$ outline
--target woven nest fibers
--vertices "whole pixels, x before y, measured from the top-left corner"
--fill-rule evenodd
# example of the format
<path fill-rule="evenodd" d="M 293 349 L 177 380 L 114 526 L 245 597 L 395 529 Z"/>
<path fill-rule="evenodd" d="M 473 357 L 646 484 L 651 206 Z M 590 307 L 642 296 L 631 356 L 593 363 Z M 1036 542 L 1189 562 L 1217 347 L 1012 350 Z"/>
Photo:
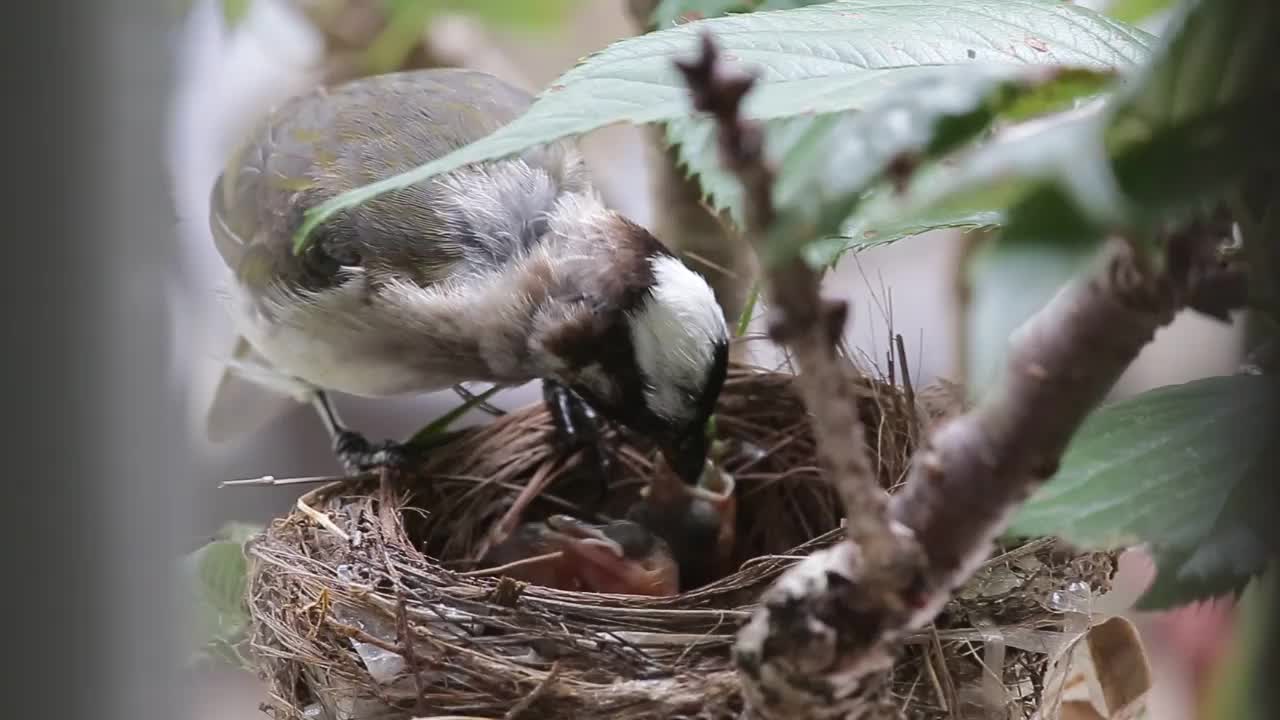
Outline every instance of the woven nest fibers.
<path fill-rule="evenodd" d="M 839 503 L 817 469 L 808 419 L 789 374 L 734 366 L 716 412 L 720 465 L 736 482 L 736 517 L 731 572 L 708 584 L 668 597 L 595 594 L 520 583 L 475 562 L 520 494 L 538 493 L 520 517 L 524 522 L 562 513 L 584 518 L 619 517 L 664 466 L 651 449 L 606 433 L 615 460 L 602 501 L 597 466 L 556 451 L 548 441 L 552 423 L 542 407 L 531 407 L 459 433 L 433 451 L 418 473 L 385 487 L 375 482 L 326 485 L 301 498 L 295 511 L 248 544 L 253 564 L 249 601 L 253 622 L 251 653 L 271 689 L 271 711 L 278 718 L 612 718 L 737 717 L 743 706 L 730 652 L 736 632 L 763 591 L 800 556 L 840 538 Z M 1052 639 L 1061 635 L 1065 592 L 1094 593 L 1108 586 L 1114 559 L 1106 554 L 1079 555 L 1040 539 L 998 551 L 931 629 L 908 644 L 893 674 L 892 697 L 912 717 L 946 717 L 1000 677 L 1016 714 L 1029 714 L 1040 692 Z M 856 379 L 863 387 L 860 413 L 885 488 L 902 481 L 912 449 L 914 414 L 900 389 L 886 382 Z M 999 637 L 999 662 L 983 649 Z"/>

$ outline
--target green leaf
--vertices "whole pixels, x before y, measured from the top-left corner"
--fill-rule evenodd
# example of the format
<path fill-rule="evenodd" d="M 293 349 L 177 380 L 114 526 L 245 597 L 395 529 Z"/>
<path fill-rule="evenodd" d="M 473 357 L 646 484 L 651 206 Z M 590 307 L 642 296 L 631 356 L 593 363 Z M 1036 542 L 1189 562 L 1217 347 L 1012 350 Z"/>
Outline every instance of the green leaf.
<path fill-rule="evenodd" d="M 1280 699 L 1275 680 L 1280 668 L 1280 605 L 1280 568 L 1273 563 L 1267 572 L 1246 588 L 1241 597 L 1224 655 L 1213 670 L 1210 680 L 1210 696 L 1203 717 L 1215 720 L 1263 720 L 1274 716 L 1276 704 Z"/>
<path fill-rule="evenodd" d="M 295 248 L 301 251 L 310 232 L 328 217 L 371 198 L 471 163 L 503 157 L 536 145 L 621 122 L 642 123 L 669 121 L 691 114 L 685 86 L 674 67 L 674 60 L 693 56 L 700 33 L 711 30 L 731 61 L 761 70 L 762 82 L 746 101 L 745 111 L 754 118 L 767 119 L 864 108 L 884 90 L 912 76 L 934 71 L 931 66 L 968 63 L 1055 64 L 1106 69 L 1127 65 L 1143 57 L 1147 36 L 1090 11 L 1053 0 L 840 0 L 804 8 L 713 18 L 622 40 L 587 58 L 548 87 L 525 114 L 485 138 L 417 168 L 333 198 L 308 212 L 295 237 Z"/>
<path fill-rule="evenodd" d="M 1256 573 L 1278 546 L 1275 518 L 1277 507 L 1273 470 L 1280 457 L 1274 438 L 1280 436 L 1280 379 L 1257 375 L 1233 375 L 1157 389 L 1098 409 L 1086 420 L 1066 452 L 1059 472 L 1016 513 L 1009 533 L 1022 536 L 1056 535 L 1083 547 L 1107 549 L 1146 542 L 1164 563 L 1153 602 L 1177 600 L 1200 591 L 1215 591 Z"/>
<path fill-rule="evenodd" d="M 569 13 L 582 0 L 522 0 L 515 2 L 508 0 L 390 0 L 393 11 L 411 14 L 424 13 L 428 17 L 440 14 L 465 14 L 483 22 L 516 30 L 543 29 L 554 26 L 567 18 Z"/>
<path fill-rule="evenodd" d="M 1173 551 L 1160 551 L 1155 554 L 1154 560 L 1157 570 L 1155 579 L 1138 600 L 1134 609 L 1145 611 L 1160 611 L 1184 606 L 1200 601 L 1239 594 L 1255 576 L 1256 572 L 1261 570 L 1261 565 L 1249 572 L 1236 572 L 1231 568 L 1225 567 L 1206 574 L 1182 571 L 1189 557 L 1188 553 Z"/>
<path fill-rule="evenodd" d="M 386 0 L 387 12 L 385 26 L 364 50 L 364 69 L 369 74 L 381 74 L 401 70 L 414 49 L 422 44 L 424 30 L 433 18 L 442 14 L 465 14 L 483 22 L 518 30 L 537 30 L 549 28 L 564 19 L 568 12 L 578 0 L 525 0 L 515 3 L 504 0 Z"/>
<path fill-rule="evenodd" d="M 252 0 L 221 0 L 221 8 L 225 24 L 229 28 L 235 28 L 247 17 L 251 4 Z"/>
<path fill-rule="evenodd" d="M 1126 210 L 1102 140 L 1103 126 L 1097 105 L 1069 113 L 1039 120 L 957 157 L 952 166 L 934 165 L 915 178 L 905 194 L 884 197 L 864 210 L 868 223 L 878 224 L 956 212 L 978 207 L 1004 212 L 1005 233 L 1044 242 L 1079 241 L 1082 235 L 1095 231 L 1105 219 L 1117 223 L 1125 217 Z"/>
<path fill-rule="evenodd" d="M 660 29 L 675 25 L 681 22 L 722 16 L 727 14 L 751 12 L 756 4 L 751 0 L 662 0 L 657 6 L 650 17 L 650 27 Z"/>
<path fill-rule="evenodd" d="M 507 388 L 501 385 L 494 385 L 483 392 L 473 396 L 429 423 L 412 436 L 408 443 L 410 446 L 429 447 L 436 444 L 446 435 L 453 424 L 469 411 L 485 402 L 502 390 Z"/>
<path fill-rule="evenodd" d="M 1168 9 L 1171 4 L 1171 0 L 1116 0 L 1109 4 L 1106 11 L 1107 15 L 1117 20 L 1128 23 L 1138 23 Z"/>
<path fill-rule="evenodd" d="M 1220 198 L 1253 169 L 1280 163 L 1280 140 L 1268 109 L 1280 101 L 1280 74 L 1274 73 L 1274 39 L 1280 35 L 1280 5 L 1264 0 L 1218 0 L 1214 2 L 1189 2 L 1185 12 L 1171 24 L 1172 35 L 1149 64 L 1106 103 L 1028 129 L 955 158 L 959 167 L 921 173 L 894 210 L 888 205 L 876 208 L 875 218 L 944 212 L 947 207 L 980 204 L 1010 211 L 1008 232 L 1021 236 L 1073 236 L 1110 226 L 1131 227 L 1157 223 L 1207 200 Z"/>
<path fill-rule="evenodd" d="M 773 232 L 792 242 L 852 232 L 843 229 L 869 188 L 881 180 L 890 164 L 901 160 L 912 166 L 946 153 L 983 132 L 996 120 L 1015 121 L 1059 109 L 1083 95 L 1093 94 L 1105 87 L 1113 76 L 1109 70 L 1021 65 L 932 66 L 904 74 L 901 81 L 884 90 L 862 110 L 776 120 L 767 125 L 766 147 L 779 172 L 773 198 L 780 218 Z M 669 124 L 669 137 L 677 143 L 680 160 L 699 177 L 713 207 L 728 210 L 736 221 L 741 222 L 741 191 L 735 178 L 720 166 L 711 123 L 701 120 L 680 120 Z M 783 245 L 776 248 L 780 255 L 791 255 L 795 247 Z"/>
<path fill-rule="evenodd" d="M 893 243 L 906 238 L 938 230 L 964 230 L 991 229 L 1001 226 L 1005 220 L 1005 214 L 997 211 L 974 209 L 956 209 L 952 212 L 921 216 L 905 220 L 897 219 L 881 222 L 874 222 L 860 213 L 855 213 L 841 229 L 840 234 L 811 242 L 805 249 L 805 258 L 814 267 L 832 266 L 846 252 L 855 252 Z M 872 191 L 869 202 L 874 202 L 877 191 Z"/>
<path fill-rule="evenodd" d="M 235 647 L 242 639 L 249 622 L 248 610 L 245 604 L 249 564 L 244 552 L 245 542 L 261 530 L 248 525 L 234 524 L 226 527 L 215 540 L 183 558 L 182 572 L 195 613 L 191 635 L 198 650 L 196 656 L 211 656 L 229 660 L 238 657 Z"/>
<path fill-rule="evenodd" d="M 751 12 L 794 9 L 824 3 L 830 0 L 662 0 L 655 9 L 650 19 L 651 26 L 657 29 L 665 28 L 684 21 L 718 17 L 732 13 L 744 13 Z"/>
<path fill-rule="evenodd" d="M 1240 592 L 1246 584 L 1260 573 L 1280 550 L 1280 534 L 1274 519 L 1280 511 L 1280 497 L 1274 483 L 1275 468 L 1280 466 L 1280 448 L 1268 444 L 1255 454 L 1247 448 L 1240 448 L 1251 461 L 1240 480 L 1231 487 L 1213 525 L 1201 541 L 1189 548 L 1161 546 L 1156 548 L 1157 578 L 1138 603 L 1138 608 L 1145 610 L 1166 609 L 1198 600 Z M 1271 397 L 1271 402 L 1254 422 L 1260 426 L 1260 433 L 1273 438 L 1280 435 L 1280 397 Z M 1273 390 L 1280 389 L 1273 380 Z"/>

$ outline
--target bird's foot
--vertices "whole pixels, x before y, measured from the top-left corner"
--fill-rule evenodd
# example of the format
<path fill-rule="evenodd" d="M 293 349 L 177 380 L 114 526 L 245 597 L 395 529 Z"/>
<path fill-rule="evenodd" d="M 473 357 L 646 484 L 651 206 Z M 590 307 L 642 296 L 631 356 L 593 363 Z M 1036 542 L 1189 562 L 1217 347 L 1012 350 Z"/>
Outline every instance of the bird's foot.
<path fill-rule="evenodd" d="M 590 468 L 595 470 L 601 499 L 607 494 L 612 468 L 611 455 L 602 440 L 601 427 L 602 421 L 592 407 L 580 396 L 571 389 L 555 381 L 543 381 L 544 398 L 553 421 L 553 440 L 561 453 L 569 455 L 581 450 Z"/>
<path fill-rule="evenodd" d="M 403 471 L 409 469 L 415 453 L 408 445 L 391 441 L 376 444 L 371 442 L 361 434 L 347 429 L 340 429 L 334 434 L 333 448 L 335 455 L 349 475 L 356 475 L 380 469 Z"/>

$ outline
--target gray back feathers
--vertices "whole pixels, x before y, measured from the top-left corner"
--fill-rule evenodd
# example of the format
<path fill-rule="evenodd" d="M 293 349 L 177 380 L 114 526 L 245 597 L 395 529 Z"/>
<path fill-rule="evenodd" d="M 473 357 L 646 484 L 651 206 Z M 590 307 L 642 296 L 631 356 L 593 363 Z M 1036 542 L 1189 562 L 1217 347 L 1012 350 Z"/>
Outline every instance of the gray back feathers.
<path fill-rule="evenodd" d="M 489 134 L 523 112 L 533 99 L 527 94 L 485 73 L 449 69 L 398 73 L 368 78 L 293 98 L 274 111 L 229 165 L 221 184 L 222 203 L 215 202 L 215 216 L 247 245 L 254 245 L 262 277 L 307 289 L 324 288 L 336 280 L 338 266 L 362 266 L 374 282 L 383 270 L 424 287 L 466 270 L 500 265 L 527 248 L 545 228 L 545 216 L 560 194 L 591 191 L 585 169 L 571 142 L 533 149 L 520 156 L 468 167 L 374 199 L 344 213 L 316 230 L 314 251 L 300 258 L 292 253 L 291 238 L 307 209 L 356 187 L 406 171 Z M 227 257 L 234 270 L 245 259 Z"/>

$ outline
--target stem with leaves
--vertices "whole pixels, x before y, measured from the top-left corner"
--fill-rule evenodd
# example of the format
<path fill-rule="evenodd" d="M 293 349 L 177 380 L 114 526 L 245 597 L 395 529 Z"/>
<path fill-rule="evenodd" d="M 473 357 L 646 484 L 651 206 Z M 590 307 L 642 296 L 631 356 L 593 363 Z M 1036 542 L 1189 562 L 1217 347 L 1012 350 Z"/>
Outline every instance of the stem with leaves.
<path fill-rule="evenodd" d="M 1210 250 L 1223 239 L 1200 225 L 1167 237 L 1160 260 L 1127 239 L 1113 238 L 1104 244 L 1094 267 L 1047 304 L 1014 336 L 1006 375 L 979 406 L 940 425 L 917 452 L 904 487 L 890 500 L 877 486 L 858 418 L 848 367 L 835 350 L 845 320 L 845 304 L 821 299 L 818 274 L 799 258 L 778 261 L 763 269 L 772 308 L 771 337 L 790 348 L 800 372 L 796 382 L 810 411 L 822 463 L 846 503 L 847 541 L 813 554 L 789 570 L 762 599 L 759 609 L 740 633 L 734 653 L 752 711 L 765 718 L 876 717 L 887 687 L 887 673 L 904 634 L 928 623 L 989 553 L 992 539 L 1004 529 L 1009 514 L 1052 474 L 1076 429 L 1161 326 L 1168 324 L 1179 309 L 1236 305 L 1229 290 L 1239 284 Z M 748 199 L 747 231 L 757 249 L 790 239 L 773 237 L 772 172 L 764 161 L 759 127 L 740 116 L 740 103 L 755 79 L 725 68 L 710 37 L 705 35 L 699 60 L 680 64 L 697 108 L 716 119 L 724 164 L 738 178 Z"/>

